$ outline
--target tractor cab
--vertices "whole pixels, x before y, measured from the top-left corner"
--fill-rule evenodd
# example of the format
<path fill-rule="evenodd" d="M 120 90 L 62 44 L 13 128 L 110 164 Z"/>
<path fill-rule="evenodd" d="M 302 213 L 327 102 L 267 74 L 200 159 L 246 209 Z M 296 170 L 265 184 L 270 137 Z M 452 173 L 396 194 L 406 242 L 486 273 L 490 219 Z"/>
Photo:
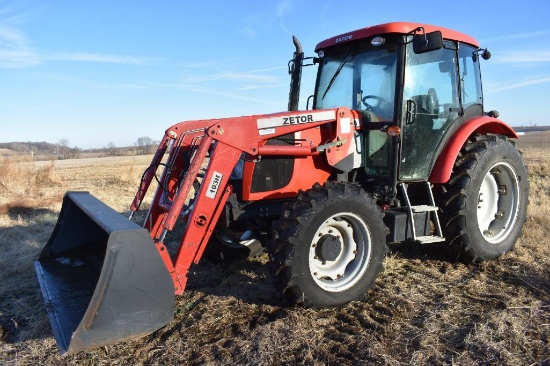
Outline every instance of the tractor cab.
<path fill-rule="evenodd" d="M 319 65 L 313 105 L 314 110 L 345 106 L 358 111 L 363 118 L 361 151 L 365 180 L 395 188 L 397 182 L 427 181 L 437 158 L 453 133 L 469 118 L 483 115 L 483 102 L 477 42 L 473 38 L 455 31 L 423 25 L 407 23 L 390 23 L 362 29 L 325 40 L 316 46 L 318 56 L 315 60 Z"/>

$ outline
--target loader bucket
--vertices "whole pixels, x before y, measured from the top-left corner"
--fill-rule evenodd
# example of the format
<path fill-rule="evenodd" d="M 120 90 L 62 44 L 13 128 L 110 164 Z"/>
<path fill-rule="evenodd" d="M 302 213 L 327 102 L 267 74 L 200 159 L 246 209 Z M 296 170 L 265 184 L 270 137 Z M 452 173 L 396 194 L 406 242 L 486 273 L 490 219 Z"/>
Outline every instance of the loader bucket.
<path fill-rule="evenodd" d="M 174 288 L 171 276 L 156 249 L 148 231 L 118 213 L 87 192 L 67 192 L 65 196 L 57 224 L 48 242 L 35 263 L 36 270 L 55 338 L 61 353 L 73 354 L 82 351 L 145 336 L 170 322 L 174 314 Z"/>

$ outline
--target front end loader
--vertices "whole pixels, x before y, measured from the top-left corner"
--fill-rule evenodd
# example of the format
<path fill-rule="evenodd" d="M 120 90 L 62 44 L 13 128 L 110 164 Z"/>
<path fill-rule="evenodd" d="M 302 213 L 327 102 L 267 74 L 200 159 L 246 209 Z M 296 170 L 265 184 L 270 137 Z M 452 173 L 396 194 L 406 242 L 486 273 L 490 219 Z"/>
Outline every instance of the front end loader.
<path fill-rule="evenodd" d="M 491 260 L 511 250 L 521 233 L 527 206 L 528 182 L 523 160 L 510 138 L 518 138 L 514 131 L 497 117 L 496 111 L 484 112 L 479 61 L 490 56 L 472 37 L 448 29 L 415 23 L 391 23 L 365 28 L 328 39 L 316 45 L 317 58 L 305 58 L 298 40 L 294 38 L 296 51 L 288 69 L 292 76 L 288 111 L 274 114 L 180 122 L 167 129 L 131 203 L 130 221 L 86 192 L 67 192 L 55 230 L 35 265 L 56 340 L 62 353 L 70 354 L 143 336 L 173 320 L 174 297 L 185 292 L 188 270 L 204 256 L 219 260 L 252 256 L 265 248 L 268 252 L 275 286 L 289 301 L 311 307 L 337 306 L 362 298 L 372 286 L 382 268 L 387 243 L 410 241 L 425 244 L 445 242 L 467 261 Z M 312 109 L 297 111 L 302 66 L 318 65 Z M 131 221 L 135 212 L 139 210 L 151 185 L 158 183 L 142 227 Z M 166 243 L 178 224 L 183 233 L 175 250 Z"/>
<path fill-rule="evenodd" d="M 160 165 L 164 165 L 164 170 L 143 227 L 115 212 L 87 192 L 68 192 L 65 196 L 58 223 L 35 265 L 51 322 L 60 350 L 69 354 L 146 335 L 173 320 L 174 296 L 184 293 L 189 267 L 199 261 L 233 191 L 228 182 L 238 162 L 258 156 L 294 156 L 304 158 L 298 165 L 311 165 L 324 149 L 331 149 L 331 162 L 336 163 L 354 149 L 355 116 L 348 108 L 334 110 L 288 113 L 280 115 L 243 117 L 215 120 L 182 122 L 168 129 L 150 166 L 145 173 L 131 208 L 134 213 L 139 207 Z M 322 131 L 320 127 L 343 122 L 348 133 L 327 137 L 326 144 L 312 145 L 310 139 L 302 145 L 265 145 L 266 139 L 291 134 L 314 127 L 316 131 Z M 164 243 L 167 233 L 173 230 L 178 220 L 184 220 L 186 227 L 176 258 L 172 259 Z M 330 167 L 326 162 L 320 177 L 312 176 L 298 181 L 295 188 L 281 197 L 295 195 L 303 185 L 309 186 L 328 177 Z M 280 211 L 283 200 L 279 200 L 271 210 Z M 326 132 L 336 131 L 332 128 L 325 128 Z M 166 163 L 161 163 L 166 154 Z"/>

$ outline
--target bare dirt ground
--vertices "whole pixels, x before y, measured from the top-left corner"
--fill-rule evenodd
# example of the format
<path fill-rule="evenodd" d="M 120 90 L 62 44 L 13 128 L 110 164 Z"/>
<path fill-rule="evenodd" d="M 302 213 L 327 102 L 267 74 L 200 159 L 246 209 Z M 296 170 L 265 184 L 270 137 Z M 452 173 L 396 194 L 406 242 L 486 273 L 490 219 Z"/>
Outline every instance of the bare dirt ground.
<path fill-rule="evenodd" d="M 316 310 L 285 306 L 272 286 L 265 264 L 268 260 L 266 254 L 254 260 L 229 263 L 214 263 L 204 260 L 191 270 L 187 292 L 177 298 L 174 321 L 157 332 L 140 339 L 66 357 L 59 355 L 47 317 L 33 263 L 50 236 L 59 212 L 63 193 L 68 190 L 87 190 L 121 213 L 126 213 L 142 173 L 151 157 L 129 157 L 93 161 L 51 162 L 35 165 L 22 165 L 10 160 L 0 161 L 0 343 L 0 365 L 41 365 L 80 364 L 84 365 L 141 364 L 231 364 L 264 365 L 282 364 L 333 365 L 380 364 L 384 365 L 433 364 L 550 365 L 550 359 L 550 188 L 550 147 L 544 135 L 519 140 L 519 145 L 524 151 L 530 174 L 531 190 L 527 224 L 514 250 L 498 260 L 474 265 L 458 262 L 447 256 L 443 247 L 406 244 L 392 247 L 385 261 L 385 269 L 363 301 L 356 301 L 340 308 Z"/>

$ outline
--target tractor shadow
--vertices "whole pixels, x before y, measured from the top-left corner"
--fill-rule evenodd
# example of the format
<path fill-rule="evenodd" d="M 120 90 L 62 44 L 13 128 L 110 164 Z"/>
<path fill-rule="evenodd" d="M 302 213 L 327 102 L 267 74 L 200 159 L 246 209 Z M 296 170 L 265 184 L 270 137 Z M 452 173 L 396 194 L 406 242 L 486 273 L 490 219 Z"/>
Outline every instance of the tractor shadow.
<path fill-rule="evenodd" d="M 412 241 L 404 241 L 404 242 L 388 244 L 388 255 L 397 255 L 404 259 L 414 260 L 414 259 L 430 261 L 441 261 L 451 263 L 463 262 L 458 253 L 447 243 L 438 243 L 422 244 Z"/>
<path fill-rule="evenodd" d="M 202 292 L 206 294 L 222 297 L 233 297 L 247 304 L 266 305 L 281 307 L 288 306 L 287 302 L 275 288 L 267 266 L 268 260 L 267 254 L 265 252 L 257 258 L 247 260 L 245 259 L 221 262 L 211 261 L 203 257 L 198 265 L 193 265 L 189 272 L 186 290 Z M 442 263 L 444 266 L 462 262 L 446 243 L 420 244 L 412 242 L 405 242 L 388 245 L 388 255 L 394 255 L 405 261 L 419 261 L 427 264 L 431 262 Z"/>
<path fill-rule="evenodd" d="M 268 260 L 267 254 L 265 252 L 257 258 L 247 260 L 245 259 L 221 262 L 211 261 L 203 257 L 200 263 L 191 267 L 188 276 L 187 290 L 202 292 L 211 295 L 222 297 L 233 297 L 248 304 L 278 306 L 289 306 L 287 302 L 275 288 L 267 266 Z M 395 255 L 406 261 L 418 260 L 425 263 L 434 262 L 442 262 L 449 264 L 460 262 L 446 244 L 421 244 L 409 242 L 389 245 L 389 255 Z"/>
<path fill-rule="evenodd" d="M 0 227 L 0 248 L 2 252 L 0 268 L 0 318 L 0 344 L 15 344 L 28 339 L 42 339 L 51 336 L 46 308 L 42 300 L 42 295 L 34 267 L 34 262 L 47 242 L 57 220 L 58 213 L 50 209 L 32 207 L 32 202 L 16 202 L 0 206 L 0 220 L 14 225 Z"/>
<path fill-rule="evenodd" d="M 264 252 L 260 257 L 248 260 L 244 259 L 222 262 L 214 262 L 203 258 L 199 264 L 192 267 L 189 272 L 188 279 L 187 290 L 198 291 L 217 296 L 224 297 L 233 297 L 247 304 L 278 306 L 287 305 L 273 285 L 271 277 L 266 265 L 267 259 L 261 256 L 268 256 Z"/>

